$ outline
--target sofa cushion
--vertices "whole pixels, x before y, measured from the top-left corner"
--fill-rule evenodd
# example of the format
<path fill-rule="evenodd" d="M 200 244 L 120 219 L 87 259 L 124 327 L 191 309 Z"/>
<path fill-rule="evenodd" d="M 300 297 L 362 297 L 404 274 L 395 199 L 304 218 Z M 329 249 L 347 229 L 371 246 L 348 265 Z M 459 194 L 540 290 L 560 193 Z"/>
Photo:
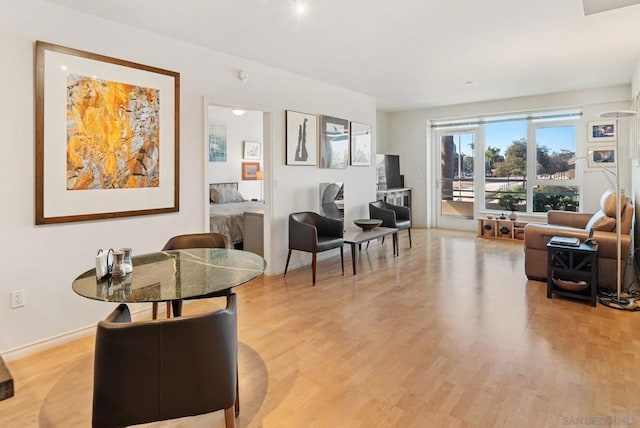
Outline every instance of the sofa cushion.
<path fill-rule="evenodd" d="M 607 216 L 615 219 L 616 215 L 616 194 L 613 190 L 609 189 L 601 196 L 600 203 L 601 209 L 604 213 Z M 620 196 L 620 200 L 621 214 L 626 206 L 626 199 L 623 193 Z"/>
<path fill-rule="evenodd" d="M 596 231 L 603 231 L 610 232 L 614 230 L 616 225 L 616 219 L 612 217 L 607 216 L 603 211 L 599 211 L 593 215 L 585 227 L 585 230 L 590 231 L 592 228 Z M 615 205 L 614 207 L 614 215 L 615 213 Z"/>

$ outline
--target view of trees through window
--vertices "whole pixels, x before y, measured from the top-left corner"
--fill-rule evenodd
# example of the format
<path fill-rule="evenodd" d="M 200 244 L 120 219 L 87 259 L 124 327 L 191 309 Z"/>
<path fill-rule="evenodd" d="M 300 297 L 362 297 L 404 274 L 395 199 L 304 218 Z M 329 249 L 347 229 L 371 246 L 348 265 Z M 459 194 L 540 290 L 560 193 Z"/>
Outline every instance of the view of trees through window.
<path fill-rule="evenodd" d="M 575 165 L 570 165 L 569 160 L 575 156 L 575 125 L 537 124 L 527 120 L 490 123 L 485 125 L 485 208 L 501 210 L 529 212 L 543 212 L 553 209 L 577 211 L 579 202 L 579 190 L 575 183 Z M 532 134 L 535 138 L 535 147 L 528 147 L 527 136 L 531 134 L 529 127 L 533 130 Z"/>
<path fill-rule="evenodd" d="M 478 125 L 483 128 L 483 141 L 475 142 L 472 137 L 461 132 L 446 133 L 441 139 L 442 171 L 442 214 L 447 215 L 445 208 L 455 204 L 458 213 L 465 212 L 468 218 L 473 211 L 472 206 L 465 208 L 460 205 L 475 203 L 474 163 L 476 169 L 484 172 L 484 205 L 477 208 L 502 211 L 545 212 L 551 209 L 578 211 L 580 189 L 575 179 L 575 166 L 569 162 L 576 154 L 576 128 L 577 120 L 539 121 L 524 118 L 520 120 L 497 120 Z M 474 144 L 482 144 L 484 159 L 474 160 Z"/>

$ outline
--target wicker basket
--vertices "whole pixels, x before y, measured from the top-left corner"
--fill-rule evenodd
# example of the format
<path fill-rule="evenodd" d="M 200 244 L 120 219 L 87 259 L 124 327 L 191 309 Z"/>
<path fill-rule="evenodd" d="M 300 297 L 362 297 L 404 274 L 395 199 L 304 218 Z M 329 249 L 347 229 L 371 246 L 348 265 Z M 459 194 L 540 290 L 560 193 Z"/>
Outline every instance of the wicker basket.
<path fill-rule="evenodd" d="M 553 282 L 557 287 L 567 291 L 583 291 L 589 289 L 589 284 L 585 281 L 577 281 L 579 282 L 569 280 L 565 280 L 557 278 L 553 278 Z"/>

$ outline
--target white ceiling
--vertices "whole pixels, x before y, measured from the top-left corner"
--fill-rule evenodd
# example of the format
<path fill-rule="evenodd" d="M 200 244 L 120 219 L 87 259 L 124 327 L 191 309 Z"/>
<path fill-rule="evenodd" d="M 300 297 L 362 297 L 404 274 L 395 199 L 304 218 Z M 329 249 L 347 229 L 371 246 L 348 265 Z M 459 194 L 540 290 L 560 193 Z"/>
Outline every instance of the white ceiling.
<path fill-rule="evenodd" d="M 640 4 L 585 16 L 582 0 L 303 0 L 307 6 L 305 15 L 297 18 L 293 12 L 293 0 L 85 0 L 49 0 L 54 3 L 185 41 L 374 96 L 380 109 L 392 111 L 615 85 L 630 82 L 636 61 L 640 58 Z"/>

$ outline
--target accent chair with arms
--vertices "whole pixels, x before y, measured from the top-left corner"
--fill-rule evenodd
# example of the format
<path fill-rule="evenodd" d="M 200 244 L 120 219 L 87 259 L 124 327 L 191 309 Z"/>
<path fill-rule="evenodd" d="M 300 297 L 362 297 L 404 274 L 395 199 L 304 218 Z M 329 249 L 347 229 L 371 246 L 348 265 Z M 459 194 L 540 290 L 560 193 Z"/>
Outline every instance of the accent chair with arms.
<path fill-rule="evenodd" d="M 229 244 L 227 239 L 224 235 L 217 233 L 197 233 L 195 234 L 188 234 L 173 236 L 164 246 L 162 251 L 195 248 L 228 248 Z M 158 303 L 153 301 L 152 308 L 152 319 L 157 319 L 158 307 Z M 171 303 L 167 302 L 166 310 L 167 318 L 170 318 L 171 308 Z"/>
<path fill-rule="evenodd" d="M 204 414 L 224 409 L 226 428 L 235 427 L 234 405 L 236 401 L 237 379 L 237 328 L 236 295 L 230 294 L 225 309 L 198 315 L 138 322 L 132 322 L 127 305 L 121 304 L 103 321 L 98 323 L 95 347 L 92 426 L 97 427 L 118 427 Z"/>
<path fill-rule="evenodd" d="M 617 278 L 616 211 L 616 192 L 609 190 L 602 195 L 600 202 L 600 210 L 594 214 L 590 214 L 560 211 L 547 211 L 547 224 L 528 223 L 524 229 L 525 273 L 529 279 L 540 280 L 546 280 L 547 274 L 547 252 L 546 245 L 552 236 L 571 237 L 576 237 L 583 241 L 588 238 L 590 230 L 594 229 L 593 238 L 598 242 L 598 286 L 615 290 L 617 286 Z M 620 201 L 621 211 L 621 270 L 624 277 L 625 269 L 631 246 L 630 232 L 634 211 L 634 207 L 623 194 Z"/>
<path fill-rule="evenodd" d="M 383 201 L 369 202 L 369 208 L 370 218 L 382 220 L 382 227 L 396 228 L 400 230 L 407 230 L 409 239 L 410 247 L 411 249 L 411 228 L 412 224 L 411 219 L 411 212 L 410 208 L 391 204 Z"/>
<path fill-rule="evenodd" d="M 336 248 L 340 248 L 340 253 L 342 268 L 342 273 L 344 276 L 343 245 L 343 223 L 339 220 L 334 219 L 322 216 L 314 212 L 298 212 L 289 215 L 289 249 L 284 274 L 286 276 L 291 254 L 293 250 L 303 251 L 312 253 L 312 273 L 313 285 L 315 285 L 316 279 L 316 275 L 317 253 L 322 252 Z"/>

